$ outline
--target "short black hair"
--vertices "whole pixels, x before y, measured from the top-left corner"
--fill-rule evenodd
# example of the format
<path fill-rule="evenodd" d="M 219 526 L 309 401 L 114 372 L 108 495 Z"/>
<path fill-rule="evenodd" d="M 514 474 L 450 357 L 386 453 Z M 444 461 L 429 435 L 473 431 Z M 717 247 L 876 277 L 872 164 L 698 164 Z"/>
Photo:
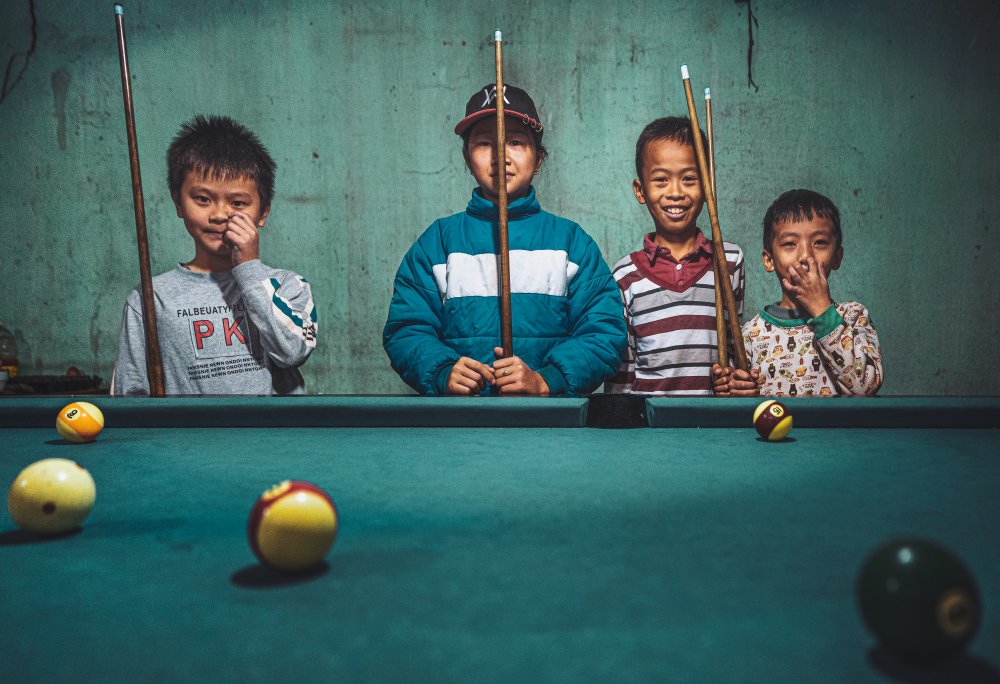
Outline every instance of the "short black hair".
<path fill-rule="evenodd" d="M 694 147 L 694 138 L 690 119 L 686 117 L 663 117 L 650 122 L 642 131 L 636 143 L 635 162 L 637 178 L 642 179 L 642 167 L 646 149 L 652 142 L 660 140 L 668 140 Z M 704 131 L 700 131 L 704 147 L 707 151 L 707 140 Z"/>
<path fill-rule="evenodd" d="M 832 224 L 837 249 L 842 246 L 842 234 L 839 210 L 830 199 L 814 191 L 806 189 L 794 189 L 782 193 L 768 208 L 763 221 L 763 249 L 771 253 L 775 225 L 782 222 L 798 222 L 811 220 L 818 217 L 828 219 Z"/>
<path fill-rule="evenodd" d="M 247 178 L 256 183 L 263 210 L 269 208 L 273 197 L 276 164 L 262 143 L 250 130 L 227 116 L 199 116 L 182 125 L 179 132 L 170 145 L 167 152 L 168 186 L 172 197 L 177 200 L 182 185 L 188 173 L 194 172 L 224 180 Z"/>

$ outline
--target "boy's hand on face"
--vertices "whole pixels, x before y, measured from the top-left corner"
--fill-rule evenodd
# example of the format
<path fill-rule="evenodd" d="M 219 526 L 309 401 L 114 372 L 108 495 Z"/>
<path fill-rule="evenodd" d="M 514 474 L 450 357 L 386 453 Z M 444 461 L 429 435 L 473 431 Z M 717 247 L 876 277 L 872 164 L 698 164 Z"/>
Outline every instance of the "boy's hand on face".
<path fill-rule="evenodd" d="M 524 394 L 539 395 L 548 394 L 550 390 L 543 377 L 529 367 L 517 356 L 513 356 L 506 358 L 498 358 L 494 361 L 493 368 L 496 380 L 496 385 L 502 394 Z M 499 357 L 503 352 L 502 348 L 498 347 L 494 349 L 495 355 Z"/>
<path fill-rule="evenodd" d="M 485 388 L 487 383 L 491 385 L 496 384 L 495 377 L 492 369 L 487 365 L 468 357 L 461 357 L 454 365 L 449 376 L 445 392 L 450 395 L 467 395 L 477 394 Z"/>
<path fill-rule="evenodd" d="M 259 230 L 247 214 L 240 212 L 235 212 L 230 216 L 222 239 L 232 247 L 231 254 L 232 263 L 234 267 L 246 262 L 259 258 Z"/>
<path fill-rule="evenodd" d="M 728 368 L 723 368 L 717 363 L 712 366 L 711 371 L 713 391 L 716 396 L 730 396 L 730 377 L 732 369 Z"/>
<path fill-rule="evenodd" d="M 829 292 L 829 285 L 824 270 L 824 265 L 810 256 L 804 264 L 790 265 L 788 277 L 781 280 L 784 289 L 796 301 L 800 308 L 808 312 L 810 316 L 814 318 L 818 316 L 832 304 Z"/>

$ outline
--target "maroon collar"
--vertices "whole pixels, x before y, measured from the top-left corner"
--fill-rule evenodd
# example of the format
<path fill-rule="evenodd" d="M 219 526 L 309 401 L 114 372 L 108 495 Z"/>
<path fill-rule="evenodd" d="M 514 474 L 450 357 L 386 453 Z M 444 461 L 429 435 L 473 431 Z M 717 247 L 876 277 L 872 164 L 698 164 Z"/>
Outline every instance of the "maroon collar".
<path fill-rule="evenodd" d="M 643 242 L 643 250 L 649 262 L 650 266 L 654 266 L 658 258 L 665 258 L 669 261 L 677 263 L 677 261 L 670 252 L 669 248 L 658 245 L 655 241 L 656 233 L 645 234 Z M 705 237 L 703 233 L 699 230 L 697 235 L 695 248 L 688 254 L 683 257 L 682 260 L 692 260 L 698 258 L 702 252 L 710 257 L 712 253 L 712 242 Z"/>

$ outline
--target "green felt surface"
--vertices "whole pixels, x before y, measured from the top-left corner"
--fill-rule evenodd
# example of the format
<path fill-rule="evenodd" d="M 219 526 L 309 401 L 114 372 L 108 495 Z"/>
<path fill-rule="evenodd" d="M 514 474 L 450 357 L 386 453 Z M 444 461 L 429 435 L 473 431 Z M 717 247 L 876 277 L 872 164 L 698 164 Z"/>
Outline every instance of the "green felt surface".
<path fill-rule="evenodd" d="M 68 456 L 88 466 L 98 484 L 97 504 L 82 533 L 38 543 L 13 530 L 6 512 L 0 515 L 0 653 L 0 680 L 7 681 L 381 681 L 879 681 L 890 678 L 876 663 L 852 598 L 855 573 L 868 551 L 887 537 L 915 534 L 939 540 L 961 554 L 978 578 L 986 607 L 982 630 L 958 671 L 995 675 L 1000 649 L 997 523 L 1000 518 L 1000 433 L 994 430 L 800 429 L 789 443 L 764 444 L 751 429 L 257 429 L 107 429 L 93 445 L 67 445 L 50 429 L 4 429 L 0 477 L 10 481 L 30 460 Z M 262 490 L 285 477 L 314 481 L 335 496 L 343 525 L 326 570 L 298 581 L 278 581 L 256 564 L 245 540 L 246 515 Z"/>

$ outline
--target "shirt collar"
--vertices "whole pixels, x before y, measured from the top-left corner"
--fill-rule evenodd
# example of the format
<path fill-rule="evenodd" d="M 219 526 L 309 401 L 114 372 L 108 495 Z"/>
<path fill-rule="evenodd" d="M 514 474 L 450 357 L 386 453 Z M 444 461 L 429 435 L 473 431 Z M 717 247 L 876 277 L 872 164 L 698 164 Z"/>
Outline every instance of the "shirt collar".
<path fill-rule="evenodd" d="M 655 241 L 656 233 L 645 234 L 643 242 L 643 250 L 651 266 L 655 265 L 657 258 L 666 258 L 670 261 L 677 263 L 677 261 L 670 252 L 669 248 L 658 245 Z M 712 242 L 705 237 L 703 233 L 699 230 L 697 235 L 695 248 L 681 260 L 692 260 L 698 257 L 702 253 L 708 256 L 712 256 Z"/>

